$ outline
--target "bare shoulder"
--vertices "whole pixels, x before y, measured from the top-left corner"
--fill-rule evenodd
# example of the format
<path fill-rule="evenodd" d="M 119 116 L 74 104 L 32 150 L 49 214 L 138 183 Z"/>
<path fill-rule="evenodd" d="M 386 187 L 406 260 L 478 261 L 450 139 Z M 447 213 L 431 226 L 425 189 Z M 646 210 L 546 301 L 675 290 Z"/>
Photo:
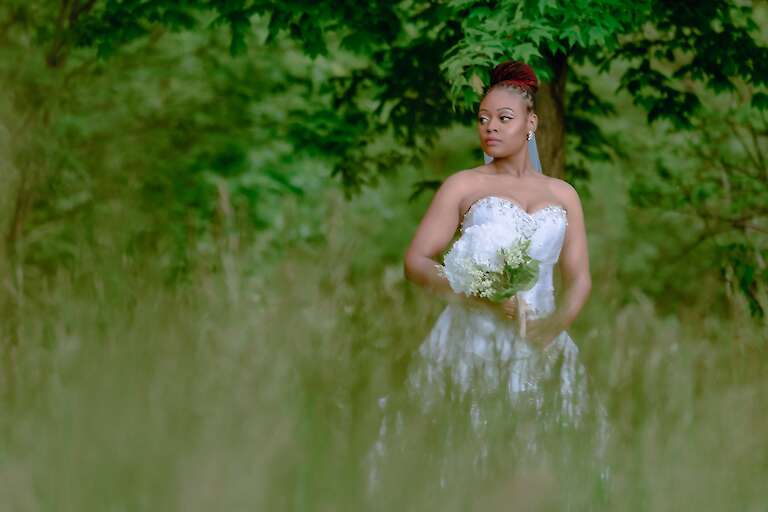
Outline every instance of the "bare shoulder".
<path fill-rule="evenodd" d="M 577 191 L 571 184 L 564 180 L 552 177 L 547 177 L 549 181 L 549 186 L 553 193 L 569 210 L 572 208 L 576 209 L 581 207 L 580 199 Z"/>
<path fill-rule="evenodd" d="M 447 178 L 455 181 L 456 182 L 466 183 L 475 180 L 478 176 L 483 166 L 482 166 L 460 170 L 454 173 Z"/>
<path fill-rule="evenodd" d="M 471 169 L 466 169 L 455 172 L 444 179 L 440 187 L 440 189 L 444 195 L 449 195 L 456 198 L 462 195 L 466 190 L 477 178 L 476 168 Z"/>

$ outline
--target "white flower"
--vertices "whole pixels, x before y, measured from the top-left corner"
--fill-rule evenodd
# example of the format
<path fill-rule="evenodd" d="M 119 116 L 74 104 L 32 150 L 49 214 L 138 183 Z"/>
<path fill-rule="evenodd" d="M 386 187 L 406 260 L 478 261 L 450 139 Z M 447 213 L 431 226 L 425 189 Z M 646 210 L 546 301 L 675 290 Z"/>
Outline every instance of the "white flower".
<path fill-rule="evenodd" d="M 490 222 L 468 227 L 454 244 L 445 256 L 444 265 L 438 267 L 442 275 L 446 276 L 452 289 L 456 292 L 487 297 L 493 292 L 493 278 L 492 274 L 501 272 L 505 262 L 510 263 L 521 262 L 524 254 L 520 248 L 520 242 L 524 241 L 521 234 L 507 225 Z"/>

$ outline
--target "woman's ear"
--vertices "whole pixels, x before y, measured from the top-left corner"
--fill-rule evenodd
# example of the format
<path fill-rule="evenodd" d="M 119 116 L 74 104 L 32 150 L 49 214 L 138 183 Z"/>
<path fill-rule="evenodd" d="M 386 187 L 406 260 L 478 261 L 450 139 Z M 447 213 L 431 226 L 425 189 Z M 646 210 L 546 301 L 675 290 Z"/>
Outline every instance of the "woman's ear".
<path fill-rule="evenodd" d="M 536 131 L 538 124 L 538 118 L 536 114 L 535 113 L 531 113 L 529 117 L 529 130 Z"/>

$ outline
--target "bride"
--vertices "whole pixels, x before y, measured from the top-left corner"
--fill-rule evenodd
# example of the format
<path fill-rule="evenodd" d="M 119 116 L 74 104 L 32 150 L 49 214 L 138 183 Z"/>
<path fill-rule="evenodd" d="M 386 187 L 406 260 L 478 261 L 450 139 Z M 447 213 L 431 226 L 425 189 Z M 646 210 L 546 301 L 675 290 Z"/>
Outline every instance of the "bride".
<path fill-rule="evenodd" d="M 578 360 L 578 348 L 567 331 L 589 298 L 591 283 L 585 223 L 579 196 L 570 183 L 541 174 L 534 138 L 538 120 L 534 110 L 538 81 L 532 69 L 524 63 L 509 60 L 496 66 L 477 113 L 477 128 L 481 146 L 486 155 L 486 165 L 457 172 L 446 179 L 435 194 L 405 254 L 404 268 L 406 279 L 444 298 L 448 303 L 419 348 L 407 379 L 408 392 L 426 413 L 446 402 L 467 403 L 469 430 L 487 438 L 478 449 L 478 457 L 483 460 L 489 450 L 487 433 L 510 416 L 519 416 L 529 411 L 537 423 L 534 430 L 548 430 L 548 425 L 578 425 L 586 410 L 587 396 L 584 369 Z M 448 249 L 458 232 L 460 239 L 470 227 L 496 222 L 504 229 L 514 230 L 531 242 L 529 255 L 539 261 L 539 273 L 534 286 L 501 303 L 456 292 L 440 268 L 440 256 Z M 383 455 L 386 437 L 395 426 L 386 414 L 374 451 Z M 553 279 L 556 265 L 565 287 L 561 304 L 555 305 Z M 510 408 L 499 414 L 499 402 L 486 399 L 501 394 Z M 522 444 L 535 451 L 536 440 L 529 437 Z M 387 410 L 385 397 L 379 403 Z"/>

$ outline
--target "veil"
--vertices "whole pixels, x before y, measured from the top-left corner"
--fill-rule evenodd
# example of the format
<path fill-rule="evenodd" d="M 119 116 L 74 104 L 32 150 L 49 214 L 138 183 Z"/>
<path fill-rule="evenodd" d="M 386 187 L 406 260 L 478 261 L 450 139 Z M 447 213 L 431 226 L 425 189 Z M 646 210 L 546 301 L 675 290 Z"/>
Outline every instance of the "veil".
<path fill-rule="evenodd" d="M 542 173 L 542 168 L 539 157 L 536 142 L 535 133 L 534 131 L 531 138 L 528 142 L 528 146 L 530 158 L 534 168 L 537 172 Z M 494 158 L 484 153 L 484 164 L 490 163 Z"/>

